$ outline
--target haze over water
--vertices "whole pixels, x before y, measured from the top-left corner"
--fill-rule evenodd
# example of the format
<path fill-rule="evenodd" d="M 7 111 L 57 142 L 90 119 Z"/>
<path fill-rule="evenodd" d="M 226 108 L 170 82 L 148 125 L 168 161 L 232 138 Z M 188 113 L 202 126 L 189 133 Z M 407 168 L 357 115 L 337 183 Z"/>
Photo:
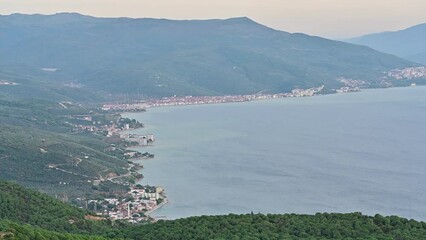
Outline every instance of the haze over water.
<path fill-rule="evenodd" d="M 359 212 L 371 215 L 378 213 L 385 215 L 398 215 L 419 220 L 426 220 L 426 161 L 425 153 L 426 139 L 426 87 L 412 87 L 363 91 L 359 93 L 273 100 L 244 103 L 173 107 L 150 109 L 146 113 L 126 114 L 146 124 L 146 128 L 134 131 L 140 133 L 153 132 L 157 138 L 154 146 L 138 150 L 153 152 L 157 157 L 143 162 L 144 167 L 142 184 L 160 185 L 165 187 L 170 203 L 156 212 L 155 216 L 165 216 L 169 219 L 198 215 L 259 212 L 272 213 Z"/>

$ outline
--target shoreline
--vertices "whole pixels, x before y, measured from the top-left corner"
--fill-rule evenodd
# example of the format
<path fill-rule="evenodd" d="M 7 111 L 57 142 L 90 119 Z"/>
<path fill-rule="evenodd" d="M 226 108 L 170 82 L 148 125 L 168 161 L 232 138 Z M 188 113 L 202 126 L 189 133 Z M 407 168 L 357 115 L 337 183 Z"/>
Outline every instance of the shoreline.
<path fill-rule="evenodd" d="M 166 195 L 160 194 L 163 198 L 162 197 L 163 201 L 152 209 L 146 212 L 145 211 L 145 216 L 149 218 L 151 218 L 155 221 L 159 220 L 155 217 L 149 216 L 157 210 L 161 208 L 168 203 L 169 203 L 169 201 Z M 134 165 L 138 165 L 141 167 L 136 171 L 143 176 L 143 174 L 144 166 L 137 162 L 143 162 L 141 161 L 147 160 L 154 159 L 154 157 L 138 157 L 134 158 L 131 158 L 127 160 L 132 163 Z M 139 148 L 143 147 L 147 147 L 147 146 L 137 145 L 133 146 L 129 146 L 124 149 L 126 150 L 135 151 L 139 152 Z M 130 129 L 127 129 L 119 131 L 120 133 L 127 132 L 131 133 L 132 132 L 140 129 L 144 129 L 145 127 L 144 125 L 143 127 L 139 127 Z M 139 112 L 123 112 L 119 113 L 121 117 L 125 114 L 132 113 L 141 113 L 146 111 L 141 111 Z M 140 182 L 145 177 L 141 177 L 143 178 L 137 180 L 137 182 Z M 148 145 L 148 146 L 152 146 L 153 145 Z M 131 173 L 130 171 L 127 173 Z M 165 193 L 166 189 L 164 189 Z M 157 187 L 159 186 L 154 186 Z"/>
<path fill-rule="evenodd" d="M 244 100 L 238 100 L 232 101 L 221 100 L 210 102 L 202 102 L 198 101 L 186 102 L 179 101 L 181 102 L 158 104 L 150 104 L 150 102 L 138 102 L 118 104 L 104 104 L 102 108 L 107 108 L 110 110 L 117 110 L 121 111 L 120 114 L 128 114 L 141 113 L 139 112 L 135 112 L 134 108 L 138 109 L 142 108 L 146 110 L 148 109 L 170 107 L 190 106 L 213 105 L 217 104 L 240 103 L 246 103 L 250 102 L 259 101 L 279 99 L 288 99 L 299 98 L 314 97 L 331 95 L 342 94 L 356 93 L 368 90 L 382 90 L 399 88 L 416 87 L 425 87 L 426 85 L 414 85 L 386 87 L 380 88 L 381 87 L 369 88 L 355 88 L 348 91 L 342 92 L 321 93 L 320 91 L 312 94 L 303 95 L 299 96 L 291 95 L 294 93 L 267 94 L 269 95 L 239 95 L 217 96 L 201 96 L 197 97 L 187 96 L 176 98 L 177 100 L 196 98 L 219 98 L 240 97 L 244 98 L 250 96 Z M 319 89 L 317 88 L 303 90 L 305 91 L 309 91 L 313 89 Z M 167 99 L 174 99 L 172 98 L 164 98 Z M 159 101 L 161 100 L 157 99 Z"/>
<path fill-rule="evenodd" d="M 203 103 L 192 103 L 184 104 L 170 105 L 154 106 L 150 106 L 146 109 L 164 108 L 169 107 L 173 107 L 196 106 L 209 105 L 230 104 L 247 103 L 259 101 L 274 100 L 285 99 L 306 98 L 315 97 L 326 96 L 335 95 L 350 94 L 354 94 L 359 93 L 364 91 L 383 90 L 395 89 L 404 88 L 413 88 L 426 87 L 426 83 L 425 85 L 418 85 L 410 86 L 412 85 L 404 86 L 398 86 L 390 87 L 378 88 L 380 87 L 374 88 L 361 88 L 355 91 L 341 92 L 328 93 L 320 94 L 315 94 L 310 96 L 290 97 L 282 97 L 270 98 L 254 99 L 246 101 L 225 102 Z M 132 114 L 137 113 L 139 112 L 124 111 L 126 112 L 122 112 L 122 114 Z M 234 95 L 237 96 L 239 95 Z"/>
<path fill-rule="evenodd" d="M 138 102 L 119 104 L 104 104 L 101 109 L 107 111 L 119 111 L 124 114 L 131 113 L 135 113 L 135 110 L 141 110 L 151 108 L 173 106 L 200 105 L 226 103 L 238 103 L 272 99 L 288 98 L 305 97 L 309 97 L 317 95 L 324 89 L 324 84 L 323 86 L 306 89 L 293 89 L 290 93 L 262 94 L 261 93 L 246 95 L 234 95 L 212 96 L 194 96 L 172 97 L 166 97 L 159 99 L 151 99 L 144 102 Z M 358 91 L 358 88 L 351 91 Z"/>
<path fill-rule="evenodd" d="M 154 208 L 146 212 L 145 211 L 145 216 L 152 218 L 156 221 L 158 220 L 158 218 L 150 216 L 153 213 L 157 210 L 163 207 L 164 206 L 169 203 L 169 201 L 167 197 L 165 197 L 163 201 Z"/>

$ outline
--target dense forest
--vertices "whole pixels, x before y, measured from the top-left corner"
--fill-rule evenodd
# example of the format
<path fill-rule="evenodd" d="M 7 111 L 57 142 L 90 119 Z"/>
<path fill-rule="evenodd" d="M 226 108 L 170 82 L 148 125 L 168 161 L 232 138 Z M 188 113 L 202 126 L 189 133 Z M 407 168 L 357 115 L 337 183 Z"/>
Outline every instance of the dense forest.
<path fill-rule="evenodd" d="M 50 231 L 39 228 L 33 227 L 29 225 L 25 224 L 19 224 L 9 221 L 0 220 L 0 239 L 11 240 L 48 240 L 46 239 L 53 240 L 101 240 L 108 239 L 103 237 L 97 236 L 93 236 L 76 234 L 62 233 Z"/>
<path fill-rule="evenodd" d="M 24 188 L 16 184 L 0 180 L 0 239 L 124 239 L 214 239 L 349 239 L 418 240 L 425 239 L 426 233 L 426 223 L 394 216 L 386 217 L 380 215 L 366 216 L 359 213 L 340 214 L 336 213 L 320 213 L 313 215 L 285 214 L 254 214 L 218 216 L 204 216 L 152 223 L 136 225 L 130 225 L 119 221 L 113 222 L 106 219 L 89 220 L 86 216 L 92 216 L 91 213 L 61 202 L 45 194 Z"/>
<path fill-rule="evenodd" d="M 279 214 L 267 214 L 269 215 L 258 214 L 215 216 L 192 217 L 173 221 L 162 221 L 155 224 L 146 225 L 141 227 L 134 227 L 125 231 L 125 236 L 134 239 L 402 239 L 425 239 L 426 233 L 426 223 L 397 217 L 396 216 L 388 217 L 377 215 L 373 217 L 365 216 L 360 213 L 338 214 L 319 213 L 315 215 Z"/>
<path fill-rule="evenodd" d="M 101 233 L 111 230 L 111 222 L 105 219 L 96 221 L 87 220 L 94 216 L 90 212 L 83 210 L 62 202 L 48 195 L 33 190 L 27 189 L 16 184 L 0 180 L 0 219 L 7 220 L 22 224 L 28 224 L 48 230 L 70 233 L 90 234 Z M 117 223 L 116 226 L 121 224 Z"/>

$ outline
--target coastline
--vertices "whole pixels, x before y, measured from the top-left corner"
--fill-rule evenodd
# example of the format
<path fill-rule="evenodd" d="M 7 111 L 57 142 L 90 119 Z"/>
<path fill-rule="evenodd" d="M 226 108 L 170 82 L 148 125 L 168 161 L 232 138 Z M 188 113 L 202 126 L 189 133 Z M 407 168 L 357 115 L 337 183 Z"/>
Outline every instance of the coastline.
<path fill-rule="evenodd" d="M 286 93 L 264 94 L 261 92 L 255 94 L 241 95 L 227 95 L 205 96 L 200 96 L 166 97 L 154 99 L 136 100 L 126 103 L 104 103 L 101 109 L 108 111 L 116 111 L 121 114 L 129 114 L 133 113 L 144 112 L 149 108 L 196 105 L 218 104 L 227 103 L 238 103 L 264 100 L 288 98 L 311 97 L 325 95 L 329 95 L 361 92 L 366 90 L 385 89 L 403 88 L 410 87 L 419 87 L 426 86 L 426 83 L 420 84 L 416 82 L 418 77 L 403 80 L 412 81 L 407 84 L 379 86 L 368 87 L 364 81 L 348 79 L 340 80 L 345 85 L 338 89 L 331 89 L 331 92 L 322 93 L 326 85 L 324 85 L 307 89 L 300 89 L 298 88 Z"/>
<path fill-rule="evenodd" d="M 312 97 L 316 97 L 332 95 L 353 94 L 360 93 L 366 91 L 383 90 L 387 90 L 403 88 L 411 88 L 415 87 L 417 88 L 426 87 L 426 83 L 425 85 L 418 85 L 398 86 L 388 87 L 364 88 L 360 88 L 355 90 L 342 92 L 322 93 L 305 96 L 292 96 L 286 97 L 264 98 L 254 99 L 247 101 L 226 102 L 208 103 L 193 103 L 172 105 L 158 106 L 150 106 L 149 108 L 175 107 L 186 106 L 193 106 L 210 105 L 223 104 L 242 103 L 246 103 L 258 101 L 274 100 L 283 99 L 305 98 Z M 126 114 L 131 114 L 136 112 L 122 112 Z"/>
<path fill-rule="evenodd" d="M 146 110 L 147 108 L 151 108 L 173 106 L 198 105 L 210 104 L 229 103 L 251 102 L 252 101 L 272 99 L 303 97 L 308 97 L 318 95 L 324 90 L 324 84 L 323 86 L 306 89 L 294 89 L 289 93 L 265 94 L 260 93 L 247 95 L 235 95 L 213 96 L 195 96 L 173 97 L 165 97 L 161 99 L 153 99 L 142 102 L 127 103 L 121 104 L 105 104 L 102 106 L 102 110 L 107 111 L 119 111 L 124 114 L 131 113 L 138 111 Z M 357 91 L 360 89 L 357 88 L 350 91 Z"/>
<path fill-rule="evenodd" d="M 163 201 L 154 208 L 146 212 L 145 211 L 145 216 L 150 217 L 148 218 L 153 218 L 155 221 L 159 219 L 156 217 L 149 216 L 157 210 L 161 208 L 167 204 L 169 203 L 169 201 L 167 197 L 165 197 Z"/>
<path fill-rule="evenodd" d="M 411 88 L 414 86 L 408 86 L 406 87 L 401 87 L 381 88 L 371 88 L 363 89 L 359 91 L 355 92 L 351 92 L 354 93 L 358 93 L 366 91 L 381 90 L 388 90 L 404 88 L 410 87 Z M 165 197 L 165 201 L 160 204 L 155 208 L 149 211 L 147 211 L 147 216 L 151 215 L 152 214 L 157 210 L 169 203 L 169 199 Z M 337 95 L 342 95 L 344 94 L 331 93 L 329 94 L 322 94 L 315 95 L 313 96 L 318 96 Z M 209 103 L 205 104 L 187 104 L 186 106 L 191 105 L 203 105 L 216 104 L 220 104 L 218 103 Z M 133 114 L 136 112 L 125 112 L 122 114 Z M 424 88 L 426 86 L 418 85 L 416 87 Z M 186 105 L 177 105 L 173 106 L 169 106 L 167 107 L 184 106 Z M 261 99 L 258 101 L 263 100 L 275 100 L 273 99 Z M 161 106 L 156 106 L 158 107 L 151 107 L 154 108 L 161 108 Z M 160 219 L 162 219 L 165 217 L 161 216 Z M 152 217 L 157 220 L 159 219 L 154 217 Z M 147 160 L 145 159 L 140 159 L 143 160 Z"/>

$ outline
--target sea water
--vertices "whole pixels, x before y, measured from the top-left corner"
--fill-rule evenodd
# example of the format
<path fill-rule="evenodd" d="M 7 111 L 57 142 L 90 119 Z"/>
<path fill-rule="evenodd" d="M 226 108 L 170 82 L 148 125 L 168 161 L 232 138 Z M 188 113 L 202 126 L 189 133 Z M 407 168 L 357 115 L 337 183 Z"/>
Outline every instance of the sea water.
<path fill-rule="evenodd" d="M 328 95 L 305 98 L 291 98 L 240 103 L 156 108 L 143 113 L 126 114 L 146 124 L 146 128 L 132 131 L 139 134 L 154 133 L 156 137 L 155 146 L 138 148 L 142 152 L 148 151 L 155 154 L 155 158 L 143 161 L 144 168 L 142 184 L 159 185 L 164 187 L 170 202 L 153 214 L 173 219 L 197 215 L 210 215 L 234 213 L 301 213 L 312 214 L 318 212 L 360 212 L 368 214 L 398 215 L 419 220 L 426 220 L 426 87 L 412 87 L 374 90 L 367 90 L 357 93 Z"/>

